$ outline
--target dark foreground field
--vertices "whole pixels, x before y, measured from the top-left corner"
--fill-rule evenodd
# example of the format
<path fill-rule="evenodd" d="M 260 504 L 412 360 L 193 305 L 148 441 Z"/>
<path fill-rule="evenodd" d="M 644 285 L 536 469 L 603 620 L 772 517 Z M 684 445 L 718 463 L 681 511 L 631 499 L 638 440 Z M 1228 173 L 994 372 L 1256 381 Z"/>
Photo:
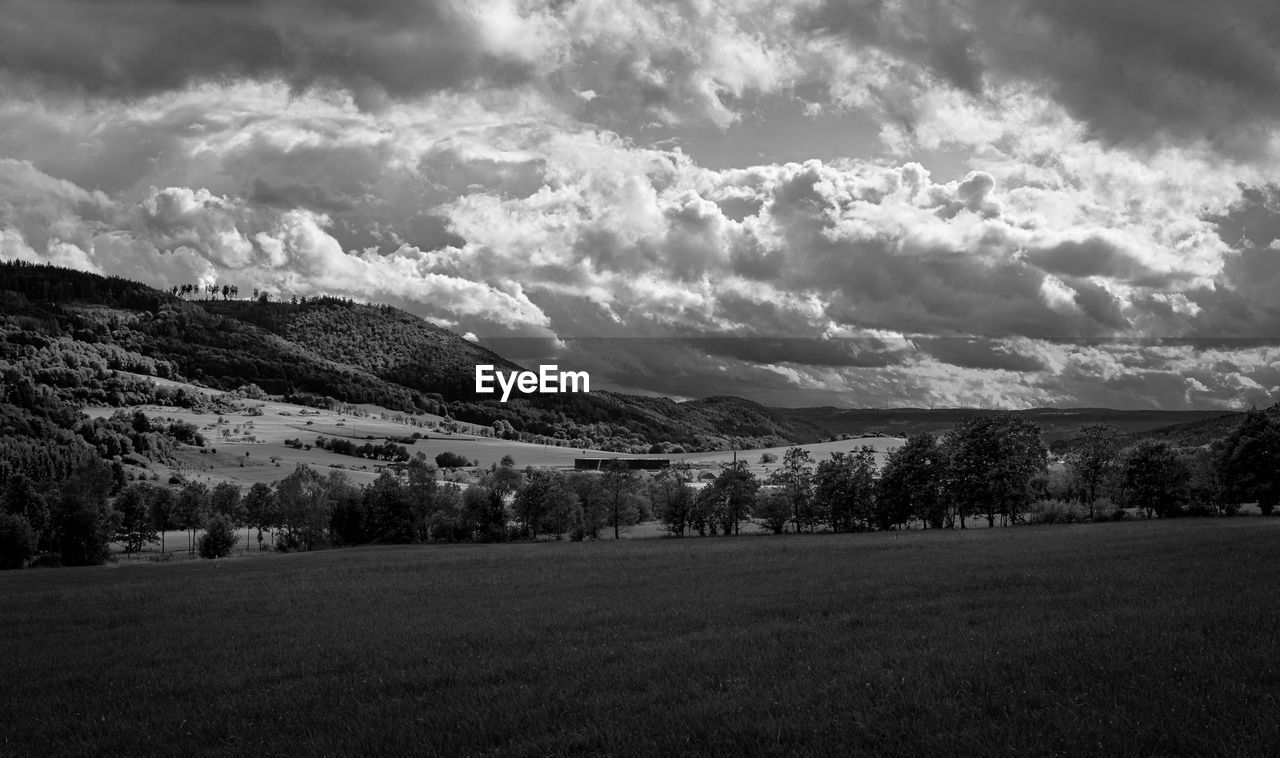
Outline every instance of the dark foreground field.
<path fill-rule="evenodd" d="M 1280 520 L 1241 519 L 791 538 L 688 539 L 584 544 L 380 548 L 192 563 L 9 572 L 0 575 L 0 753 L 13 755 L 326 754 L 765 754 L 1280 755 Z"/>

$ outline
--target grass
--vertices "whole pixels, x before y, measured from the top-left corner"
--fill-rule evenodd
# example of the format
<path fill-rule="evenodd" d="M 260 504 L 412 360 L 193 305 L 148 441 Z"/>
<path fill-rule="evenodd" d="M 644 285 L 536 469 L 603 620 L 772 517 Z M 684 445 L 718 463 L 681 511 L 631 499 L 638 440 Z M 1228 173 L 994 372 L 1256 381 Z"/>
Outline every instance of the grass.
<path fill-rule="evenodd" d="M 0 576 L 0 643 L 6 670 L 0 688 L 0 755 L 185 754 L 693 755 L 697 754 L 1280 755 L 1280 607 L 1278 603 L 1280 519 L 1238 518 L 945 532 L 464 546 L 386 547 L 198 562 L 7 572 Z"/>

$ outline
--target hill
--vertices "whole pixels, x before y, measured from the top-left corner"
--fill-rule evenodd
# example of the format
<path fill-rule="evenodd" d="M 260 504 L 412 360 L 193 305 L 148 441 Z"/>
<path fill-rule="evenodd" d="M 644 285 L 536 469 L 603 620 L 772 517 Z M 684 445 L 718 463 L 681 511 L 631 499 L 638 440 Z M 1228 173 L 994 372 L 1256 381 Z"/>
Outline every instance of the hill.
<path fill-rule="evenodd" d="M 1057 449 L 1068 443 L 1078 430 L 1087 425 L 1103 423 L 1109 424 L 1130 435 L 1141 435 L 1172 426 L 1192 426 L 1205 423 L 1205 430 L 1225 428 L 1224 436 L 1234 424 L 1230 419 L 1240 415 L 1219 410 L 1168 411 L 1154 410 L 1124 410 L 1097 408 L 1037 408 L 1012 412 L 1039 425 L 1047 444 Z M 921 432 L 943 433 L 966 417 L 988 415 L 1005 412 L 993 409 L 972 409 L 954 408 L 932 409 L 907 408 L 899 409 L 840 409 L 829 406 L 791 409 L 773 408 L 774 413 L 785 418 L 819 424 L 835 435 L 858 436 L 880 434 L 902 437 Z"/>
<path fill-rule="evenodd" d="M 518 369 L 514 363 L 459 336 L 397 309 L 329 298 L 272 303 L 266 297 L 247 301 L 227 298 L 229 288 L 208 288 L 208 300 L 190 300 L 122 279 L 54 267 L 0 262 L 0 322 L 4 327 L 6 357 L 24 361 L 25 371 L 59 384 L 67 402 L 124 405 L 157 401 L 153 398 L 106 389 L 106 373 L 123 370 L 252 395 L 263 392 L 289 402 L 331 409 L 341 404 L 370 404 L 405 413 L 431 413 L 490 427 L 504 438 L 534 442 L 555 437 L 570 445 L 620 452 L 676 451 L 759 447 L 820 440 L 825 430 L 806 422 L 781 418 L 765 407 L 737 398 L 713 398 L 685 403 L 606 392 L 519 398 L 505 404 L 473 393 L 475 363 L 492 363 L 504 370 Z M 67 355 L 84 352 L 107 353 L 97 378 L 64 375 L 44 368 L 78 362 Z M 77 397 L 88 383 L 99 387 L 94 398 Z M 200 293 L 198 286 L 174 290 Z"/>

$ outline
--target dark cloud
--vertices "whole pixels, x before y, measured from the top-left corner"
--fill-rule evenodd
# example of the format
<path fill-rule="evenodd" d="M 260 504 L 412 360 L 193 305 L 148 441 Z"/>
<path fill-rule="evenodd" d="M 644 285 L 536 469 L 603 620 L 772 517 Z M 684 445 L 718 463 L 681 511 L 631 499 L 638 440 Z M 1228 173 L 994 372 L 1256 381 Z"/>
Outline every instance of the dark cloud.
<path fill-rule="evenodd" d="M 1127 330 L 1131 325 L 1123 313 L 1121 303 L 1104 287 L 1087 280 L 1078 280 L 1069 282 L 1075 292 L 1073 300 L 1087 316 L 1100 326 L 1117 330 Z"/>
<path fill-rule="evenodd" d="M 374 106 L 385 96 L 404 98 L 441 90 L 466 87 L 480 81 L 501 86 L 526 81 L 532 74 L 519 60 L 486 51 L 479 29 L 466 9 L 447 2 L 393 1 L 372 3 L 337 0 L 262 2 L 243 0 L 103 2 L 96 0 L 14 0 L 6 3 L 0 27 L 0 69 L 92 93 L 126 97 L 179 89 L 193 82 L 217 82 L 241 78 L 282 80 L 300 92 L 320 85 L 347 88 L 361 105 Z"/>
<path fill-rule="evenodd" d="M 1017 372 L 1035 372 L 1047 370 L 1047 366 L 1040 357 L 1019 352 L 1010 345 L 995 340 L 966 338 L 923 338 L 914 340 L 918 347 L 938 360 L 952 365 L 966 368 L 1003 370 Z"/>
<path fill-rule="evenodd" d="M 1145 267 L 1130 255 L 1110 242 L 1099 237 L 1091 237 L 1081 241 L 1066 241 L 1051 247 L 1027 251 L 1026 258 L 1044 270 L 1055 274 L 1074 277 L 1100 276 L 1124 279 L 1129 279 L 1146 273 Z"/>
<path fill-rule="evenodd" d="M 1268 246 L 1271 242 L 1280 238 L 1280 185 L 1270 184 L 1259 187 L 1241 186 L 1241 198 L 1225 213 L 1207 218 L 1217 225 L 1219 236 L 1229 245 L 1242 247 L 1255 246 Z"/>
<path fill-rule="evenodd" d="M 941 80 L 974 94 L 997 81 L 1024 81 L 1037 85 L 1109 141 L 1138 144 L 1165 137 L 1209 141 L 1228 153 L 1250 153 L 1263 147 L 1271 124 L 1280 114 L 1280 6 L 1266 0 L 1241 0 L 1208 3 L 1201 0 L 1077 0 L 1030 0 L 1014 5 L 976 0 L 936 3 L 931 0 L 826 0 L 815 10 L 798 16 L 801 29 L 837 36 L 855 47 L 873 47 L 908 63 L 916 63 Z M 885 103 L 894 112 L 912 119 L 911 105 Z"/>
<path fill-rule="evenodd" d="M 982 89 L 983 67 L 978 58 L 978 46 L 972 32 L 962 27 L 962 18 L 955 14 L 949 4 L 928 2 L 894 4 L 886 0 L 832 0 L 822 4 L 810 14 L 801 14 L 800 24 L 806 31 L 834 33 L 845 36 L 856 45 L 876 48 L 898 57 L 921 62 L 938 77 L 963 90 L 977 92 Z"/>
<path fill-rule="evenodd" d="M 687 343 L 710 355 L 729 357 L 753 363 L 770 364 L 795 364 L 808 366 L 835 367 L 882 368 L 901 364 L 907 359 L 907 350 L 891 348 L 882 341 L 874 339 L 843 339 L 752 337 L 700 337 L 687 339 Z"/>

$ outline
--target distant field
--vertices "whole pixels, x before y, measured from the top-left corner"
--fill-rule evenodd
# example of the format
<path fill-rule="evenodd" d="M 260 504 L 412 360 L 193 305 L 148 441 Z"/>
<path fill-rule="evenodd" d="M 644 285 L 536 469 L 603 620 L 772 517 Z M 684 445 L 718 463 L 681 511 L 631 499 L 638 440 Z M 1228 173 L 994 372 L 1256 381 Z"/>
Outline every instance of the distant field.
<path fill-rule="evenodd" d="M 0 755 L 358 755 L 836 754 L 943 755 L 1280 755 L 1280 603 L 1280 519 L 1237 518 L 984 530 L 609 542 L 369 548 L 200 562 L 0 572 L 0 645 L 7 666 L 0 687 Z"/>
<path fill-rule="evenodd" d="M 260 407 L 261 414 L 199 412 L 166 406 L 141 406 L 137 408 L 150 416 L 186 421 L 197 426 L 213 452 L 188 448 L 179 455 L 179 466 L 156 468 L 164 478 L 176 473 L 212 484 L 226 480 L 246 488 L 257 482 L 271 483 L 285 476 L 301 463 L 325 470 L 340 466 L 355 483 L 368 483 L 377 477 L 376 462 L 316 449 L 299 449 L 283 444 L 288 438 L 312 445 L 318 436 L 342 437 L 379 444 L 387 439 L 408 437 L 416 432 L 427 436 L 406 447 L 413 453 L 422 452 L 432 459 L 441 452 L 451 451 L 488 466 L 510 455 L 518 466 L 572 468 L 577 457 L 637 457 L 632 455 L 571 447 L 561 447 L 487 438 L 468 433 L 446 434 L 395 420 L 406 415 L 371 405 L 358 406 L 364 415 L 352 415 L 272 401 L 247 401 Z M 889 453 L 905 441 L 894 437 L 870 437 L 843 441 L 800 445 L 812 452 L 815 461 L 826 459 L 831 452 L 856 450 L 865 444 L 877 449 L 877 461 L 882 464 Z M 718 472 L 720 464 L 732 461 L 733 451 L 661 455 L 689 462 L 697 469 Z M 777 463 L 763 464 L 761 455 L 771 452 L 779 463 L 788 447 L 745 450 L 737 453 L 759 477 L 777 468 Z M 227 393 L 193 385 L 148 377 L 158 385 L 183 388 L 213 396 Z M 120 408 L 91 407 L 84 410 L 91 417 L 110 416 Z M 439 416 L 420 414 L 413 418 L 422 422 L 441 421 Z"/>
<path fill-rule="evenodd" d="M 816 443 L 739 451 L 737 457 L 748 462 L 752 471 L 759 477 L 778 469 L 786 451 L 792 447 L 799 447 L 809 451 L 815 464 L 830 457 L 831 453 L 857 451 L 866 445 L 874 449 L 877 463 L 882 466 L 890 453 L 905 443 L 905 439 L 893 437 L 864 437 L 832 442 Z M 669 455 L 665 457 L 689 462 L 694 467 L 716 471 L 719 465 L 731 462 L 735 456 L 732 450 Z M 771 454 L 776 460 L 772 463 L 764 463 L 762 459 L 765 454 Z"/>
<path fill-rule="evenodd" d="M 488 466 L 510 454 L 518 466 L 572 467 L 575 458 L 585 456 L 632 457 L 622 454 L 486 438 L 470 434 L 448 434 L 393 420 L 402 414 L 373 406 L 359 406 L 369 416 L 345 414 L 272 401 L 247 401 L 261 407 L 261 416 L 238 413 L 221 414 L 224 424 L 218 424 L 220 414 L 157 406 L 138 406 L 146 415 L 195 423 L 215 453 L 201 453 L 191 447 L 181 454 L 179 467 L 157 469 L 166 477 L 173 472 L 212 483 L 228 480 L 245 488 L 257 482 L 275 482 L 302 463 L 326 470 L 340 465 L 355 482 L 366 483 L 376 478 L 376 462 L 317 449 L 305 450 L 284 445 L 285 439 L 297 439 L 306 444 L 313 444 L 318 436 L 343 437 L 379 444 L 391 437 L 407 437 L 416 432 L 428 436 L 406 447 L 411 453 L 424 452 L 430 460 L 441 452 L 451 451 Z M 153 378 L 157 384 L 185 388 L 211 395 L 226 394 L 219 391 Z M 91 407 L 84 410 L 91 417 L 111 416 L 119 408 Z M 420 413 L 416 418 L 425 421 L 440 421 L 439 417 Z"/>

